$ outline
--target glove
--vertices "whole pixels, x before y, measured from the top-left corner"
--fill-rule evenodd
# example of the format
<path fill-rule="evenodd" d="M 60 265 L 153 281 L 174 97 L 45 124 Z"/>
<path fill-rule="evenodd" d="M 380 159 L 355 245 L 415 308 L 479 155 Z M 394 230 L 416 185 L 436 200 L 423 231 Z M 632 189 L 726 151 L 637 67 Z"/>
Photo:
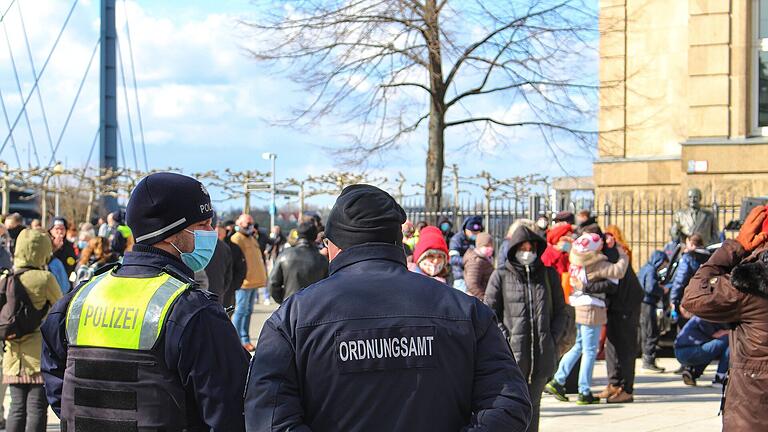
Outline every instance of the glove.
<path fill-rule="evenodd" d="M 677 322 L 679 317 L 677 310 L 673 309 L 670 313 L 670 317 L 673 322 Z"/>
<path fill-rule="evenodd" d="M 768 238 L 768 234 L 762 232 L 762 225 L 766 218 L 766 208 L 763 206 L 759 206 L 754 208 L 747 217 L 736 239 L 747 252 L 751 252 L 765 242 Z"/>

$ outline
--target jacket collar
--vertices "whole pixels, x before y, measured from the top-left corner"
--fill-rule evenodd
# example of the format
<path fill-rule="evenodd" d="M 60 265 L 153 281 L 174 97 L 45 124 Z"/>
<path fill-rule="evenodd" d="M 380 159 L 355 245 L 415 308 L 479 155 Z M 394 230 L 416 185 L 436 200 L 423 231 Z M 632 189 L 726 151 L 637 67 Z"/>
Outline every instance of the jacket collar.
<path fill-rule="evenodd" d="M 162 269 L 167 266 L 171 266 L 176 270 L 192 279 L 194 278 L 194 272 L 188 267 L 177 257 L 161 249 L 149 245 L 135 244 L 130 252 L 126 253 L 123 259 L 121 268 L 117 274 L 129 274 L 133 275 L 144 274 L 157 274 Z M 145 268 L 153 269 L 146 272 Z"/>
<path fill-rule="evenodd" d="M 357 245 L 344 250 L 330 263 L 330 276 L 349 266 L 365 261 L 375 260 L 380 261 L 390 261 L 406 268 L 406 259 L 403 247 L 385 243 L 364 243 L 366 244 Z"/>

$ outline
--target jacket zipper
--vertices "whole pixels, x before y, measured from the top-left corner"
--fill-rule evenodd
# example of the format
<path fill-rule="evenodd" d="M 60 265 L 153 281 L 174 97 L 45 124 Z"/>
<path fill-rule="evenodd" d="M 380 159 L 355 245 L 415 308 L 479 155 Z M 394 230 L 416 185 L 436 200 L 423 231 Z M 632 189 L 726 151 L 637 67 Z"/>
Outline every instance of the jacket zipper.
<path fill-rule="evenodd" d="M 526 283 L 528 294 L 528 300 L 529 322 L 531 342 L 530 353 L 531 365 L 528 374 L 528 383 L 532 383 L 532 375 L 534 370 L 535 360 L 535 325 L 533 305 L 533 298 L 532 300 L 533 292 L 531 287 L 530 268 L 527 264 L 526 267 Z"/>

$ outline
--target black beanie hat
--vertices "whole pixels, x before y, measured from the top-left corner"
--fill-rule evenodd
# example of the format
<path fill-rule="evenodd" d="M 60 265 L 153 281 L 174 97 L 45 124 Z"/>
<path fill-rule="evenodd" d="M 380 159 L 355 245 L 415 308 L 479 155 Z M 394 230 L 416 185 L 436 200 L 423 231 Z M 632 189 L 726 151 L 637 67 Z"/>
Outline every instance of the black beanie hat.
<path fill-rule="evenodd" d="M 126 222 L 133 233 L 136 243 L 148 245 L 154 244 L 180 231 L 193 224 L 213 217 L 214 213 L 209 194 L 203 185 L 196 179 L 176 173 L 161 172 L 152 174 L 142 179 L 134 189 L 130 197 L 126 210 Z"/>
<path fill-rule="evenodd" d="M 313 222 L 302 222 L 298 227 L 297 232 L 298 238 L 306 239 L 312 242 L 316 240 L 318 232 L 317 228 Z"/>
<path fill-rule="evenodd" d="M 325 230 L 325 236 L 342 250 L 355 245 L 372 242 L 379 242 L 397 244 L 402 242 L 401 226 L 406 220 L 406 214 L 399 204 L 386 192 L 374 186 L 361 184 L 346 187 L 336 201 L 327 219 Z"/>

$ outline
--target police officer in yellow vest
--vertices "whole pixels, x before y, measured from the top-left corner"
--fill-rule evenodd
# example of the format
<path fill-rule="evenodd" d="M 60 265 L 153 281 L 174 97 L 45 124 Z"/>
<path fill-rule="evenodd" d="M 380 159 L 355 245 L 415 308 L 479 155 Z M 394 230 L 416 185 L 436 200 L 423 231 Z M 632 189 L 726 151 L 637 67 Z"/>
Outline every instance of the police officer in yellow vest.
<path fill-rule="evenodd" d="M 55 305 L 41 329 L 43 334 L 42 368 L 48 400 L 66 430 L 82 432 L 111 431 L 162 432 L 187 431 L 243 431 L 243 396 L 249 356 L 242 348 L 233 326 L 212 293 L 197 288 L 193 280 L 194 273 L 207 265 L 216 246 L 216 233 L 211 226 L 213 212 L 209 195 L 203 185 L 193 178 L 174 173 L 154 173 L 142 179 L 133 191 L 127 207 L 127 222 L 137 242 L 120 265 L 102 270 Z"/>

